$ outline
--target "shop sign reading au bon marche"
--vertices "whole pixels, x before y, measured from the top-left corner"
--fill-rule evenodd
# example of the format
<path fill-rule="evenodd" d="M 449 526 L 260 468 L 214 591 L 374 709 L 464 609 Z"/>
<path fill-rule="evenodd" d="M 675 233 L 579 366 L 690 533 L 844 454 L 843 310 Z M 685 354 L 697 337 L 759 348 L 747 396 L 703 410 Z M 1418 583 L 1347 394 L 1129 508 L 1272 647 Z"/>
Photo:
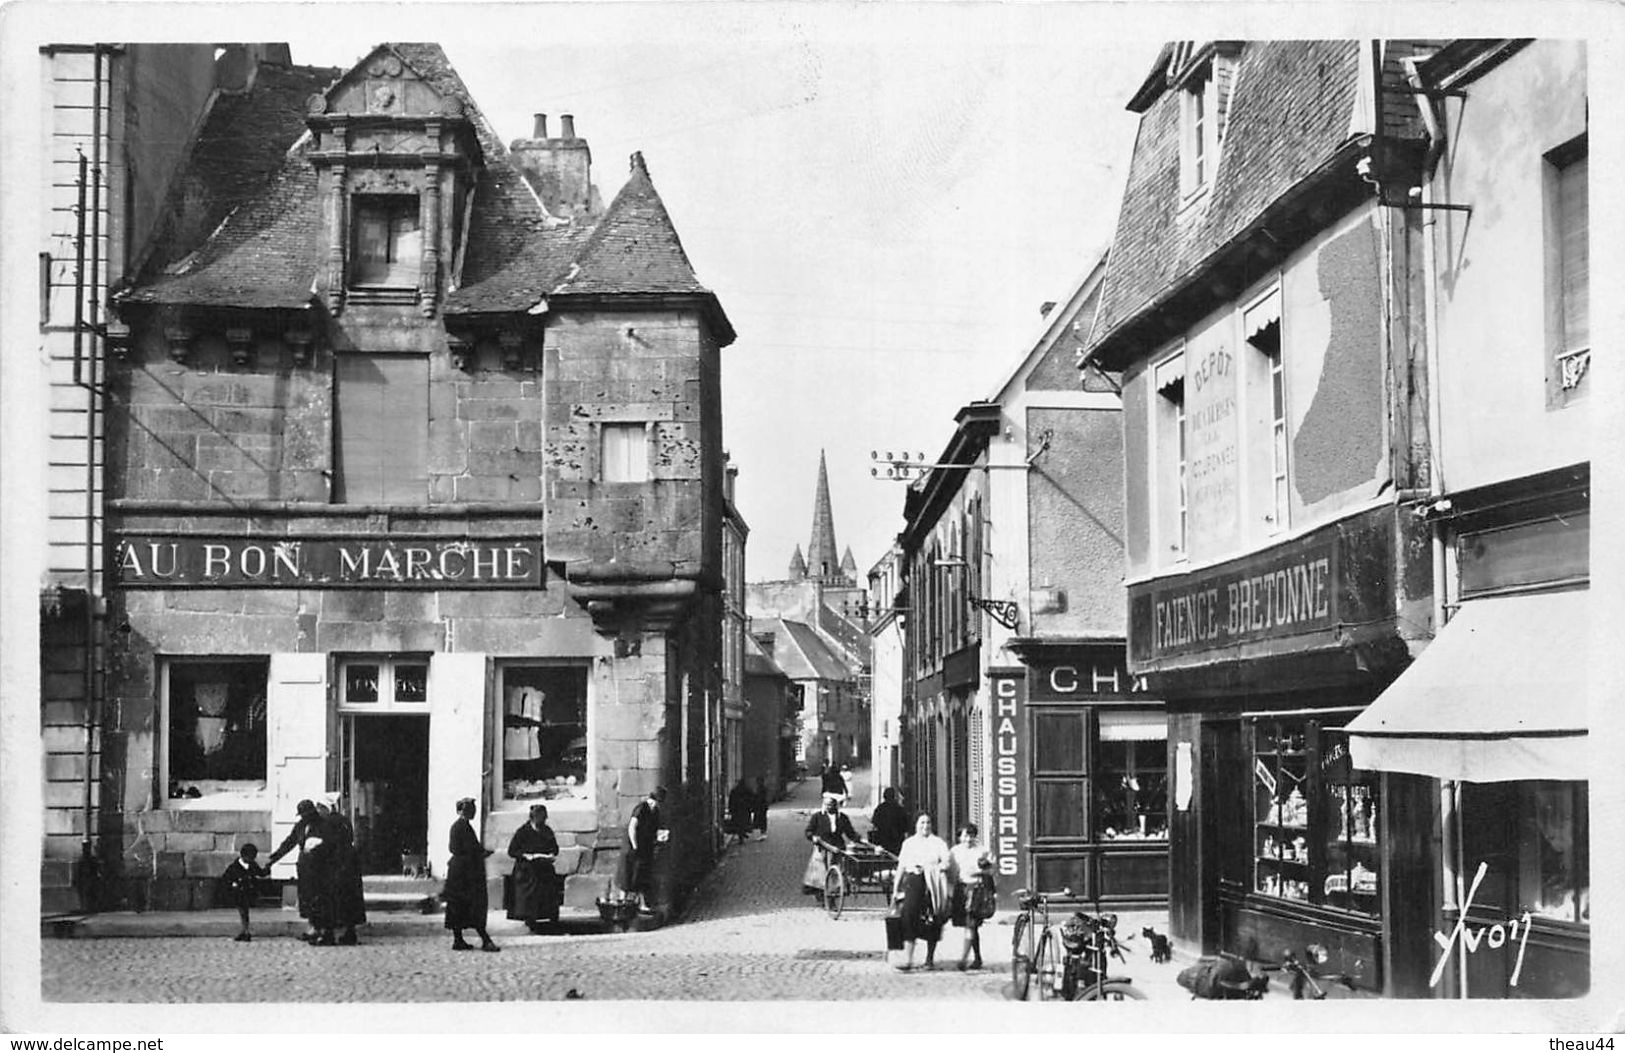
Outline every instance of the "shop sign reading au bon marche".
<path fill-rule="evenodd" d="M 511 538 L 453 539 L 441 538 L 385 539 L 373 538 L 126 535 L 118 539 L 108 565 L 115 584 L 123 588 L 254 587 L 535 588 L 544 584 L 544 559 L 540 540 Z"/>

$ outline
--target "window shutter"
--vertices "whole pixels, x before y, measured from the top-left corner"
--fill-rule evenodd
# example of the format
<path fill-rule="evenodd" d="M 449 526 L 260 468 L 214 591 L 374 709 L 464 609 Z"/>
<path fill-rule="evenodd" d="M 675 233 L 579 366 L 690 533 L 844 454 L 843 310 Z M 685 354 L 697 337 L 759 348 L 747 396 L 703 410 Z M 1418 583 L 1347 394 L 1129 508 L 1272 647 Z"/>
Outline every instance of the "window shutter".
<path fill-rule="evenodd" d="M 392 503 L 421 504 L 427 497 L 428 413 L 428 360 L 423 356 L 342 355 L 337 358 L 338 394 L 335 422 L 339 501 L 350 503 Z"/>
<path fill-rule="evenodd" d="M 1561 282 L 1564 350 L 1576 350 L 1589 346 L 1589 303 L 1588 158 L 1583 156 L 1561 169 L 1559 183 Z"/>

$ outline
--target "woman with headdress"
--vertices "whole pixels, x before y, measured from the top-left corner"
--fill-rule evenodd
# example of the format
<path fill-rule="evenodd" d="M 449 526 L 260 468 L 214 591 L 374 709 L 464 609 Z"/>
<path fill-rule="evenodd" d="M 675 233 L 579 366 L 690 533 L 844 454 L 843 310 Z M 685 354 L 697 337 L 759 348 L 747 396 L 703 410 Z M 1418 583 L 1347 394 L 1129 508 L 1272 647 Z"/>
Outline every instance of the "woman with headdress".
<path fill-rule="evenodd" d="M 309 799 L 301 799 L 296 806 L 298 817 L 291 831 L 267 860 L 267 868 L 296 848 L 300 851 L 296 861 L 297 902 L 300 916 L 307 919 L 308 931 L 301 938 L 313 943 L 319 938 L 318 917 L 313 917 L 313 910 L 318 913 L 324 909 L 321 900 L 325 894 L 326 878 L 321 868 L 323 861 L 319 853 L 314 852 L 322 842 L 322 822 L 314 802 Z"/>
<path fill-rule="evenodd" d="M 358 943 L 356 926 L 366 921 L 364 892 L 359 855 L 354 848 L 354 831 L 336 795 L 331 806 L 318 805 L 319 815 L 325 807 L 327 811 L 323 817 L 325 834 L 323 852 L 327 854 L 327 878 L 329 886 L 324 905 L 327 911 L 325 932 L 320 942 L 324 945 L 354 945 Z M 334 941 L 333 932 L 340 927 L 345 931 Z"/>
<path fill-rule="evenodd" d="M 513 871 L 513 903 L 508 915 L 509 919 L 525 921 L 532 932 L 538 931 L 545 922 L 557 922 L 559 917 L 559 894 L 555 863 L 559 850 L 557 839 L 547 822 L 547 807 L 541 803 L 531 806 L 529 821 L 518 828 L 510 842 L 507 854 L 515 860 Z"/>
<path fill-rule="evenodd" d="M 473 928 L 481 940 L 481 950 L 494 952 L 499 949 L 486 932 L 488 905 L 484 860 L 493 852 L 484 848 L 472 825 L 478 807 L 472 797 L 457 801 L 458 818 L 451 825 L 449 843 L 450 857 L 443 892 L 446 908 L 444 926 L 454 933 L 453 950 L 469 950 L 473 947 L 463 939 L 463 929 Z"/>

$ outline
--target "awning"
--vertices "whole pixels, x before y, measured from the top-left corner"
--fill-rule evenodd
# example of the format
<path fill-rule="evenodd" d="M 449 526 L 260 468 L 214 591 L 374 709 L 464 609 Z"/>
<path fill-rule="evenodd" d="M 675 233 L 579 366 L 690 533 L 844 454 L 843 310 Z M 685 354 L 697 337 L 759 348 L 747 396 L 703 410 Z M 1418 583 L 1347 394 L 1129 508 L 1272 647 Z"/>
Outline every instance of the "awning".
<path fill-rule="evenodd" d="M 1444 779 L 1474 782 L 1587 779 L 1588 592 L 1574 590 L 1469 600 L 1404 673 L 1359 716 L 1347 725 L 1353 765 L 1360 769 L 1414 773 Z"/>

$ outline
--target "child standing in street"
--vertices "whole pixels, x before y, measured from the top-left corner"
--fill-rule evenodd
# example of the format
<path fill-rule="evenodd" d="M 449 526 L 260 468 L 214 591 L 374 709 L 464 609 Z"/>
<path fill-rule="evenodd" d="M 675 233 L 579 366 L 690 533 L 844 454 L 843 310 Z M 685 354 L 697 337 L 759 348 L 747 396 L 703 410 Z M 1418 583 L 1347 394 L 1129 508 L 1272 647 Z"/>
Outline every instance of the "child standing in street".
<path fill-rule="evenodd" d="M 237 907 L 241 923 L 240 933 L 233 938 L 235 942 L 251 942 L 250 923 L 250 910 L 258 896 L 260 879 L 268 877 L 270 873 L 268 869 L 257 864 L 258 847 L 250 841 L 241 847 L 239 857 L 228 866 L 221 876 L 220 883 L 226 899 Z"/>

